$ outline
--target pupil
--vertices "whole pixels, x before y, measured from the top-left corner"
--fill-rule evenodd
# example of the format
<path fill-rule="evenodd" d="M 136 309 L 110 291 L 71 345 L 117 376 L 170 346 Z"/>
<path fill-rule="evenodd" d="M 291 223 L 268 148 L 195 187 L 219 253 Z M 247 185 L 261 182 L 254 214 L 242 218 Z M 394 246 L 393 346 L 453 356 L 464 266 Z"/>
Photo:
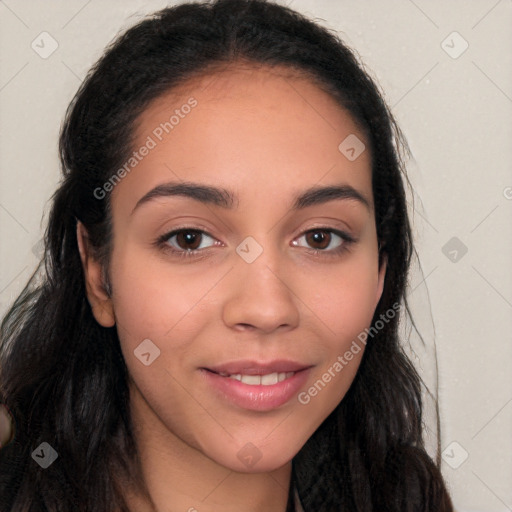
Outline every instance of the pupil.
<path fill-rule="evenodd" d="M 187 250 L 192 250 L 196 249 L 199 245 L 198 240 L 199 242 L 200 236 L 199 238 L 199 233 L 190 231 L 186 231 L 178 234 L 177 238 L 179 242 L 183 242 Z M 192 247 L 189 245 L 193 245 Z"/>

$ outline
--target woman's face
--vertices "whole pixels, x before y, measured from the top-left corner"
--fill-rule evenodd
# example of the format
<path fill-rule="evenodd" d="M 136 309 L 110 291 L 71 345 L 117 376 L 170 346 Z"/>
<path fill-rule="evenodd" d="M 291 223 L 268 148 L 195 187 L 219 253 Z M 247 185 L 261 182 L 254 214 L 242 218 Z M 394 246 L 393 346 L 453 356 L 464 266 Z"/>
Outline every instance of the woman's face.
<path fill-rule="evenodd" d="M 154 101 L 139 118 L 134 146 L 137 153 L 117 179 L 111 195 L 113 222 L 113 249 L 109 273 L 113 294 L 108 300 L 93 282 L 94 271 L 89 271 L 89 297 L 100 324 L 116 324 L 131 380 L 132 409 L 145 436 L 150 434 L 163 446 L 169 442 L 191 449 L 228 468 L 243 472 L 272 470 L 288 463 L 345 395 L 356 374 L 364 348 L 357 336 L 369 326 L 382 289 L 385 268 L 379 268 L 371 182 L 371 156 L 362 146 L 364 138 L 347 112 L 309 81 L 267 69 L 236 68 L 191 83 Z"/>

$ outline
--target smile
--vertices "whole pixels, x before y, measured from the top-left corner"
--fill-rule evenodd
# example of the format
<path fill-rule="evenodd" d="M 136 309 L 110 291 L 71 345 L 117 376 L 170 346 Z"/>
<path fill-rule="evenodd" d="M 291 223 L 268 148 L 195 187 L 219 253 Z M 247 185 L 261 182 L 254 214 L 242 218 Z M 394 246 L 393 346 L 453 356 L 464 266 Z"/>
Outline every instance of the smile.
<path fill-rule="evenodd" d="M 242 361 L 227 363 L 207 368 L 200 368 L 200 373 L 206 384 L 205 393 L 213 393 L 214 399 L 220 400 L 225 404 L 246 410 L 261 411 L 268 411 L 276 409 L 288 403 L 305 385 L 309 376 L 312 366 L 285 360 L 266 362 Z"/>

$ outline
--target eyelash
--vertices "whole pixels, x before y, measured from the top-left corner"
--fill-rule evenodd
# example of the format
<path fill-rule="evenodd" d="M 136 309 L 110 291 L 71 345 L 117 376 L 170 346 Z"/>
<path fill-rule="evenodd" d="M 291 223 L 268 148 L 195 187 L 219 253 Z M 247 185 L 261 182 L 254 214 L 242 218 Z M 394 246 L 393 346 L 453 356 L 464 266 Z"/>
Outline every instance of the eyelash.
<path fill-rule="evenodd" d="M 339 230 L 327 227 L 315 227 L 304 232 L 299 236 L 301 237 L 310 233 L 319 232 L 325 232 L 337 235 L 342 239 L 342 243 L 334 249 L 329 250 L 321 249 L 306 248 L 306 252 L 314 256 L 325 257 L 336 257 L 342 254 L 353 244 L 358 241 L 347 233 Z M 161 236 L 155 241 L 155 245 L 165 251 L 180 258 L 196 258 L 205 257 L 198 254 L 205 249 L 179 250 L 172 247 L 168 244 L 169 239 L 176 235 L 185 232 L 192 232 L 198 234 L 205 235 L 213 239 L 215 238 L 201 229 L 190 227 L 183 227 L 169 232 Z"/>

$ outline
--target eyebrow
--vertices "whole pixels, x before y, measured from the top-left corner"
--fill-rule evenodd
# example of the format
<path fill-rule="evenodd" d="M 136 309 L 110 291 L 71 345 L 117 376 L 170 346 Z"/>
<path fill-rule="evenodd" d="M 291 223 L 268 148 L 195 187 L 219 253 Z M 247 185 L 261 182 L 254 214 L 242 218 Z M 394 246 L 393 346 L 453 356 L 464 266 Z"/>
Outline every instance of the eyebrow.
<path fill-rule="evenodd" d="M 171 182 L 159 185 L 152 189 L 139 199 L 132 211 L 132 213 L 143 204 L 147 203 L 156 198 L 175 196 L 186 197 L 195 200 L 204 204 L 209 204 L 221 207 L 227 209 L 233 209 L 235 204 L 238 204 L 238 200 L 235 194 L 227 189 L 190 182 L 184 182 L 178 183 Z M 350 185 L 333 185 L 329 186 L 317 186 L 309 188 L 296 197 L 292 206 L 292 211 L 300 210 L 311 206 L 325 203 L 334 200 L 351 200 L 356 201 L 363 205 L 369 210 L 371 210 L 371 203 L 365 196 Z"/>

